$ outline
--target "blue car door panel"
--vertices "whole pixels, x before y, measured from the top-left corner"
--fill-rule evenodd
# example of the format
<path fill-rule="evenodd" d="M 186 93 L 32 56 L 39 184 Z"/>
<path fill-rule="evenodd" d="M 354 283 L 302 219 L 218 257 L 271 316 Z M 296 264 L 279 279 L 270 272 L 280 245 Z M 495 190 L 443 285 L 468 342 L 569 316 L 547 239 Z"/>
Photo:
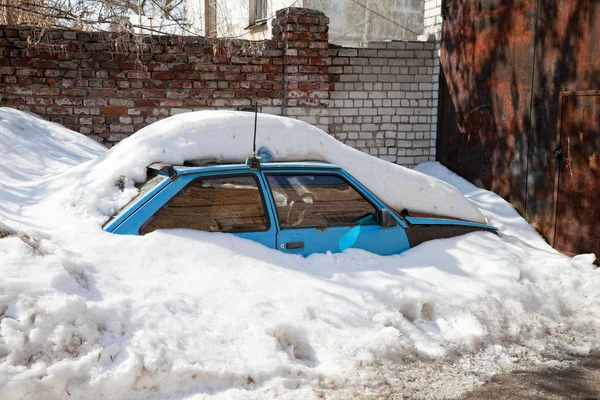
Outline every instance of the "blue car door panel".
<path fill-rule="evenodd" d="M 314 253 L 339 252 L 351 247 L 365 250 L 383 255 L 397 254 L 410 247 L 403 228 L 399 223 L 392 227 L 384 228 L 377 222 L 377 210 L 383 206 L 369 193 L 358 189 L 349 176 L 334 171 L 290 171 L 265 172 L 265 178 L 268 184 L 278 226 L 276 243 L 281 251 L 305 256 Z"/>
<path fill-rule="evenodd" d="M 361 249 L 381 255 L 398 254 L 425 241 L 456 236 L 475 231 L 496 232 L 495 228 L 484 224 L 438 217 L 420 217 L 395 213 L 364 186 L 345 171 L 329 164 L 317 163 L 269 163 L 256 169 L 246 165 L 224 165 L 201 167 L 171 167 L 167 170 L 150 167 L 149 179 L 140 189 L 140 194 L 104 225 L 106 231 L 118 234 L 141 235 L 157 230 L 182 229 L 229 233 L 287 253 L 306 256 L 314 253 L 339 252 L 352 248 Z"/>
<path fill-rule="evenodd" d="M 182 175 L 148 201 L 115 229 L 113 233 L 134 234 L 145 234 L 157 229 L 192 229 L 204 231 L 229 233 L 261 243 L 270 248 L 275 248 L 276 227 L 272 219 L 267 203 L 260 174 L 255 171 L 238 171 L 233 170 L 223 173 Z"/>

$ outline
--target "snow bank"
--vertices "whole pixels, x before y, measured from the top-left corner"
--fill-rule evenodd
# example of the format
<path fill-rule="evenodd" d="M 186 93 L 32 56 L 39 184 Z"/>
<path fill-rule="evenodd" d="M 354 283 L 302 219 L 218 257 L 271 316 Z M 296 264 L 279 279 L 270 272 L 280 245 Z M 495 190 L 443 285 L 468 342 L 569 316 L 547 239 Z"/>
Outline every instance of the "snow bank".
<path fill-rule="evenodd" d="M 0 182 L 11 182 L 0 190 L 0 201 L 21 223 L 0 231 L 0 399 L 167 399 L 269 399 L 368 398 L 409 396 L 415 398 L 451 398 L 496 373 L 520 365 L 572 353 L 584 354 L 600 346 L 600 299 L 597 293 L 600 275 L 590 262 L 591 257 L 568 258 L 537 242 L 529 226 L 495 194 L 477 189 L 436 164 L 424 166 L 428 172 L 454 182 L 481 207 L 502 233 L 500 237 L 489 233 L 475 233 L 451 239 L 428 242 L 397 256 L 383 257 L 353 249 L 340 254 L 316 254 L 307 258 L 281 253 L 231 235 L 189 231 L 154 232 L 142 237 L 114 235 L 100 231 L 94 218 L 84 219 L 47 199 L 51 189 L 68 186 L 77 174 L 89 180 L 93 165 L 109 166 L 109 159 L 126 172 L 138 167 L 135 161 L 112 159 L 111 151 L 104 157 L 72 168 L 44 183 L 29 184 L 11 168 L 0 168 Z M 77 157 L 49 156 L 66 162 L 63 167 L 46 160 L 45 151 L 31 151 L 26 142 L 12 151 L 11 162 L 26 163 L 32 153 L 39 157 L 33 176 L 43 176 L 77 162 Z M 140 175 L 155 155 L 138 152 Z M 65 131 L 65 141 L 76 140 L 77 133 Z M 93 154 L 83 152 L 82 160 Z"/>
<path fill-rule="evenodd" d="M 61 186 L 66 181 L 71 183 L 57 200 L 64 205 L 77 201 L 76 208 L 86 214 L 97 208 L 103 216 L 110 216 L 130 200 L 135 194 L 132 181 L 144 181 L 146 172 L 146 167 L 155 161 L 181 165 L 185 160 L 214 159 L 234 163 L 243 163 L 252 150 L 254 113 L 227 111 L 200 111 L 175 116 L 156 122 L 122 141 L 104 155 L 67 173 L 60 181 Z M 376 158 L 346 146 L 317 128 L 303 122 L 276 116 L 260 114 L 258 118 L 257 148 L 266 147 L 273 151 L 275 160 L 321 160 L 330 162 L 345 169 L 379 196 L 388 205 L 398 210 L 408 209 L 456 217 L 479 222 L 485 222 L 480 212 L 453 187 L 439 180 L 420 173 Z M 116 181 L 124 181 L 127 185 L 124 193 L 119 192 L 115 186 Z"/>
<path fill-rule="evenodd" d="M 3 223 L 8 224 L 18 223 L 22 207 L 35 204 L 55 191 L 45 191 L 46 178 L 54 176 L 72 167 L 90 159 L 95 158 L 105 152 L 106 148 L 95 141 L 55 123 L 46 121 L 35 115 L 9 108 L 0 108 L 0 231 Z"/>
<path fill-rule="evenodd" d="M 46 175 L 59 173 L 67 168 L 96 157 L 105 152 L 106 148 L 97 142 L 55 123 L 47 121 L 36 115 L 9 108 L 0 108 L 0 155 L 3 180 L 0 184 L 8 185 L 35 180 Z"/>

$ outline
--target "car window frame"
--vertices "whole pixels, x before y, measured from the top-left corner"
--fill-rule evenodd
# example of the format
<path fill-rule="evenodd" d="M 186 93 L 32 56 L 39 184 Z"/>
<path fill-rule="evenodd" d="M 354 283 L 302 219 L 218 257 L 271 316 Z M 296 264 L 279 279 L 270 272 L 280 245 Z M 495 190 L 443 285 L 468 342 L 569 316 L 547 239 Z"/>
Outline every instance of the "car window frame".
<path fill-rule="evenodd" d="M 339 170 L 318 171 L 301 169 L 295 170 L 287 169 L 282 171 L 272 170 L 263 170 L 262 173 L 268 193 L 270 197 L 271 203 L 273 210 L 273 215 L 276 220 L 276 224 L 278 231 L 284 231 L 304 229 L 322 229 L 342 227 L 352 227 L 366 225 L 380 225 L 377 221 L 347 225 L 340 225 L 324 227 L 318 226 L 306 226 L 300 227 L 282 228 L 279 216 L 277 211 L 277 207 L 271 186 L 267 176 L 276 175 L 296 176 L 303 175 L 323 176 L 332 175 L 338 177 L 353 189 L 370 204 L 374 208 L 376 213 L 382 207 L 371 199 L 370 196 L 358 187 Z"/>
<path fill-rule="evenodd" d="M 139 191 L 135 196 L 116 212 L 102 225 L 102 229 L 109 232 L 113 232 L 129 219 L 136 211 L 142 207 L 169 185 L 171 181 L 167 176 L 160 173 L 152 172 L 148 172 L 146 176 L 155 175 L 140 184 Z M 150 180 L 158 178 L 162 176 L 162 180 L 144 192 L 142 189 Z M 136 183 L 137 188 L 140 183 Z"/>
<path fill-rule="evenodd" d="M 153 232 L 150 232 L 144 234 L 141 232 L 154 217 L 160 212 L 168 207 L 173 201 L 193 184 L 198 181 L 213 179 L 231 178 L 249 176 L 255 180 L 260 196 L 264 212 L 267 218 L 266 228 L 260 230 L 238 231 L 218 231 L 212 232 L 189 228 L 168 228 L 162 229 L 188 229 L 199 232 L 203 232 L 229 234 L 235 234 L 260 233 L 270 231 L 272 226 L 271 215 L 268 205 L 267 199 L 265 195 L 265 191 L 261 181 L 261 177 L 257 174 L 249 171 L 247 172 L 240 172 L 220 174 L 214 174 L 199 176 L 191 180 L 171 197 L 138 227 L 137 233 L 140 237 Z"/>

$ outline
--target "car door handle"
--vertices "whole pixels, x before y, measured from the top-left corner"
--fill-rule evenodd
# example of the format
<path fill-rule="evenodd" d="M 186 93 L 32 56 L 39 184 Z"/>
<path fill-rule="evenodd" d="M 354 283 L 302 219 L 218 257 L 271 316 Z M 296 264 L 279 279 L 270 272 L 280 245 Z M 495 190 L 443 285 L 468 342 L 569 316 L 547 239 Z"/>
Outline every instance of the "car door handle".
<path fill-rule="evenodd" d="M 304 248 L 304 243 L 303 241 L 299 241 L 297 242 L 290 242 L 286 243 L 286 248 L 289 249 L 299 249 Z"/>

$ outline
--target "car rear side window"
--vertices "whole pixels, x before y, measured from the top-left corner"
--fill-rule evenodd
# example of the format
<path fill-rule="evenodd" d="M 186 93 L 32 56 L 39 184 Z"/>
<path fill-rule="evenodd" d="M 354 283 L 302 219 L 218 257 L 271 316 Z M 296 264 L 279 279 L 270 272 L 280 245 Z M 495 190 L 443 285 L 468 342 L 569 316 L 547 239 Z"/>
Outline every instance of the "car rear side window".
<path fill-rule="evenodd" d="M 261 231 L 267 231 L 269 227 L 269 221 L 260 188 L 257 179 L 254 175 L 233 176 L 202 178 L 194 180 L 181 191 L 168 203 L 161 209 L 140 229 L 140 234 L 145 234 L 158 229 L 192 229 L 213 232 L 226 232 L 231 233 Z"/>
<path fill-rule="evenodd" d="M 337 175 L 306 175 L 270 174 L 266 176 L 273 195 L 281 229 L 308 228 L 323 228 L 339 226 L 350 226 L 362 224 L 376 223 L 376 208 L 346 181 Z"/>
<path fill-rule="evenodd" d="M 152 170 L 148 170 L 147 181 L 140 183 L 136 183 L 135 186 L 139 191 L 137 195 L 108 220 L 104 225 L 105 226 L 109 224 L 116 219 L 122 216 L 128 210 L 131 205 L 136 203 L 140 198 L 153 189 L 164 180 L 168 178 L 163 175 L 158 174 Z"/>

